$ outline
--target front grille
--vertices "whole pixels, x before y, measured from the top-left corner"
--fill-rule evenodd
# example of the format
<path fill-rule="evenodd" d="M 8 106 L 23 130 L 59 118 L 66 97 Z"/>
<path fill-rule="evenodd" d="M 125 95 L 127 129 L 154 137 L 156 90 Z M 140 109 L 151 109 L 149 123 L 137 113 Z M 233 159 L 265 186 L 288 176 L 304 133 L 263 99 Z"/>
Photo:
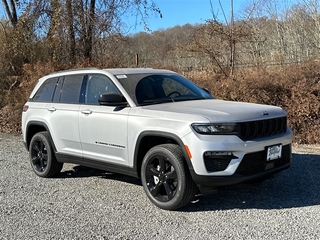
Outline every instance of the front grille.
<path fill-rule="evenodd" d="M 238 129 L 238 136 L 243 140 L 250 140 L 258 138 L 267 137 L 279 134 L 282 134 L 286 132 L 287 124 L 287 119 L 286 117 L 283 117 L 279 118 L 270 119 L 255 121 L 239 123 L 237 125 Z"/>
<path fill-rule="evenodd" d="M 287 145 L 282 147 L 282 157 L 278 159 L 271 161 L 266 161 L 267 155 L 266 151 L 267 150 L 258 152 L 247 154 L 244 156 L 236 172 L 237 174 L 244 175 L 249 175 L 264 172 L 267 167 L 267 165 L 273 164 L 272 168 L 278 168 L 287 164 L 290 163 L 291 159 L 291 145 Z"/>

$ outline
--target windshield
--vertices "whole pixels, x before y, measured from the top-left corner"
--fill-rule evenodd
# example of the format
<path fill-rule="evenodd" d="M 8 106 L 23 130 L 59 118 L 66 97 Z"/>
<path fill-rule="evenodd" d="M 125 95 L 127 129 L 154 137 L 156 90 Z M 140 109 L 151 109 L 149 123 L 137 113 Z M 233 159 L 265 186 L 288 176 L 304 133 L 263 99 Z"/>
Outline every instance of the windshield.
<path fill-rule="evenodd" d="M 190 81 L 186 79 L 180 75 L 176 74 L 129 74 L 127 75 L 116 76 L 136 104 L 140 106 L 152 104 L 157 104 L 167 102 L 185 101 L 203 99 L 214 99 L 209 93 Z"/>

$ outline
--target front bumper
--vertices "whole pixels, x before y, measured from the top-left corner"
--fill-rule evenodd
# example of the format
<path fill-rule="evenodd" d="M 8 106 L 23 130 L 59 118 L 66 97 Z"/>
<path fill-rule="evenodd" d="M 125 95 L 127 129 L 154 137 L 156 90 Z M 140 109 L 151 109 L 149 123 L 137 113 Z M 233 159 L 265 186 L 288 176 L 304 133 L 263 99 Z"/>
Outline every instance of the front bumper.
<path fill-rule="evenodd" d="M 189 145 L 193 157 L 189 161 L 189 167 L 192 178 L 203 194 L 209 194 L 216 191 L 217 188 L 245 182 L 252 182 L 270 178 L 276 175 L 280 172 L 290 167 L 292 159 L 292 133 L 289 128 L 286 133 L 280 135 L 253 141 L 243 141 L 235 136 L 203 136 L 198 136 L 198 140 Z M 271 146 L 276 146 L 282 144 L 282 153 L 281 157 L 273 160 L 267 160 L 267 149 Z M 228 153 L 228 155 L 222 156 L 210 156 L 207 152 Z M 185 136 L 188 143 L 189 136 Z"/>
<path fill-rule="evenodd" d="M 200 175 L 196 174 L 193 170 L 190 171 L 194 182 L 195 182 L 202 194 L 209 195 L 216 192 L 216 189 L 220 187 L 233 185 L 241 183 L 258 181 L 274 177 L 275 176 L 282 171 L 290 167 L 292 159 L 291 145 L 287 145 L 291 152 L 286 152 L 286 156 L 288 154 L 290 155 L 283 157 L 286 159 L 281 159 L 282 163 L 277 165 L 276 160 L 272 162 L 264 163 L 261 160 L 259 165 L 264 166 L 264 170 L 260 167 L 253 167 L 254 164 L 243 167 L 240 165 L 236 173 L 230 176 L 210 176 Z M 253 170 L 256 168 L 256 171 Z"/>

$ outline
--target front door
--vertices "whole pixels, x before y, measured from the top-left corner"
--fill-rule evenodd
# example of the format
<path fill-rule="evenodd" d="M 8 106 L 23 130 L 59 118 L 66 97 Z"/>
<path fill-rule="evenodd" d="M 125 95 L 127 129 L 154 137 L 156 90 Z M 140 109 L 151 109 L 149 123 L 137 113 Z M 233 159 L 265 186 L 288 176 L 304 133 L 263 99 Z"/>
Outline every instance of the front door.
<path fill-rule="evenodd" d="M 84 104 L 81 105 L 79 111 L 79 129 L 84 158 L 88 161 L 93 160 L 97 160 L 117 164 L 127 164 L 127 127 L 128 115 L 130 108 L 127 107 L 119 109 L 115 107 L 105 106 L 100 106 L 98 103 L 98 99 L 100 94 L 113 92 L 120 93 L 119 91 L 107 76 L 98 74 L 88 75 Z"/>

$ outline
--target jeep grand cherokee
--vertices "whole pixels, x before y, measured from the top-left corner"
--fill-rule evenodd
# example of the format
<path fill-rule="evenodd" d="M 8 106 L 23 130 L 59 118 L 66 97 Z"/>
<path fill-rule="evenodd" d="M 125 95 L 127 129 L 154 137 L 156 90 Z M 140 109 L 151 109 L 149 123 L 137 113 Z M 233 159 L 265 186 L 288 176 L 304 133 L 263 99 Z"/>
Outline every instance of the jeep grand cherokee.
<path fill-rule="evenodd" d="M 182 207 L 189 203 L 198 191 L 205 195 L 214 192 L 219 187 L 250 181 L 257 181 L 270 178 L 291 165 L 291 153 L 292 133 L 287 124 L 286 112 L 279 107 L 264 105 L 217 100 L 206 91 L 177 73 L 171 71 L 144 68 L 138 69 L 83 69 L 71 70 L 54 73 L 39 79 L 23 109 L 22 118 L 22 127 L 24 144 L 29 152 L 31 165 L 35 173 L 41 177 L 54 177 L 60 172 L 64 163 L 73 163 L 141 178 L 143 187 L 149 199 L 157 206 L 163 209 L 172 210 Z"/>

